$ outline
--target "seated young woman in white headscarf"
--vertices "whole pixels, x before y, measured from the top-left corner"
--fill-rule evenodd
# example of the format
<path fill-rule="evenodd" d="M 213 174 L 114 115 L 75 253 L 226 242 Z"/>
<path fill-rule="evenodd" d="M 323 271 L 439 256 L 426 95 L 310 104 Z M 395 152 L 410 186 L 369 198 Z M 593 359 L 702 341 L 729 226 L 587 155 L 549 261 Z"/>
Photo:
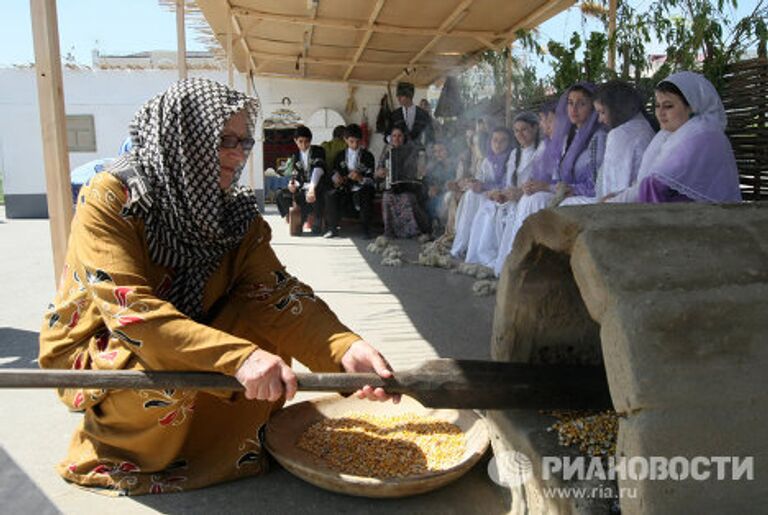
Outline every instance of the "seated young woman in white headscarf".
<path fill-rule="evenodd" d="M 724 132 L 727 120 L 723 105 L 713 85 L 700 74 L 684 71 L 673 74 L 656 86 L 656 115 L 661 127 L 644 154 L 636 184 L 612 198 L 610 202 L 643 202 L 654 203 L 687 201 L 728 203 L 741 201 L 738 172 L 731 145 Z"/>
<path fill-rule="evenodd" d="M 470 187 L 461 198 L 457 211 L 456 222 L 456 232 L 450 254 L 456 257 L 462 257 L 466 252 L 468 245 L 472 226 L 475 217 L 485 196 L 485 192 L 502 189 L 504 185 L 504 178 L 506 174 L 506 167 L 511 151 L 512 133 L 505 127 L 498 127 L 492 132 L 489 144 L 489 151 L 481 165 L 480 176 L 468 182 Z"/>
<path fill-rule="evenodd" d="M 632 185 L 636 182 L 643 155 L 655 133 L 644 114 L 642 99 L 634 87 L 625 82 L 616 80 L 598 86 L 594 100 L 594 107 L 600 122 L 609 128 L 606 143 L 604 160 L 598 174 L 595 186 L 595 196 L 569 196 L 558 205 L 563 206 L 595 203 L 614 196 Z"/>
<path fill-rule="evenodd" d="M 505 221 L 510 217 L 523 193 L 521 187 L 530 177 L 534 160 L 544 146 L 539 139 L 539 119 L 534 112 L 522 112 L 513 119 L 513 132 L 518 144 L 517 148 L 511 152 L 507 164 L 507 170 L 504 183 L 505 188 L 486 192 L 472 226 L 467 251 L 466 262 L 481 264 L 488 267 L 492 267 L 496 259 Z"/>
<path fill-rule="evenodd" d="M 556 113 L 555 127 L 552 139 L 540 159 L 536 160 L 531 179 L 523 184 L 524 195 L 518 203 L 513 222 L 505 226 L 494 268 L 495 272 L 499 275 L 507 256 L 512 249 L 515 237 L 525 219 L 532 214 L 549 206 L 553 199 L 558 188 L 566 188 L 569 195 L 591 197 L 595 195 L 595 178 L 604 158 L 606 131 L 600 125 L 593 107 L 594 85 L 587 83 L 578 83 L 570 88 L 561 96 Z"/>

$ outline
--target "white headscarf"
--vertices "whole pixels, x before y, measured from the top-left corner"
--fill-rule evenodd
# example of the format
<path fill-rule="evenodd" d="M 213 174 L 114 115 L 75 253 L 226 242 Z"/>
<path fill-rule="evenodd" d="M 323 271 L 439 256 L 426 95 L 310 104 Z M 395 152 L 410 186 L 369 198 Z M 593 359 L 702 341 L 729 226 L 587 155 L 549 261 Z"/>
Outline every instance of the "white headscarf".
<path fill-rule="evenodd" d="M 674 132 L 663 130 L 658 132 L 645 152 L 638 176 L 638 185 L 644 179 L 651 176 L 676 191 L 695 201 L 704 202 L 741 202 L 738 172 L 730 143 L 724 132 L 727 122 L 725 111 L 719 96 L 713 85 L 704 76 L 692 72 L 684 71 L 673 74 L 661 82 L 672 82 L 682 92 L 692 111 L 692 117 Z M 637 187 L 627 201 L 636 201 Z"/>
<path fill-rule="evenodd" d="M 671 75 L 661 82 L 671 82 L 682 92 L 692 111 L 693 115 L 709 124 L 719 126 L 724 131 L 727 125 L 727 118 L 724 107 L 718 93 L 710 81 L 700 74 L 688 71 L 681 71 Z"/>

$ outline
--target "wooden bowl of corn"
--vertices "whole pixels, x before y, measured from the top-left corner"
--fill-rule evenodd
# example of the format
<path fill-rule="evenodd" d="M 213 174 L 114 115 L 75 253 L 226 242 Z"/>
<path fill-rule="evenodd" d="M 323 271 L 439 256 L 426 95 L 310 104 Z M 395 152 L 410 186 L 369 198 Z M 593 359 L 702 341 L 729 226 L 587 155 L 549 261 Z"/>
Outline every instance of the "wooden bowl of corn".
<path fill-rule="evenodd" d="M 267 449 L 283 467 L 298 477 L 316 486 L 339 493 L 368 497 L 400 497 L 419 494 L 439 488 L 459 478 L 481 459 L 489 444 L 488 431 L 481 417 L 472 410 L 428 409 L 412 398 L 403 395 L 400 404 L 374 402 L 336 395 L 331 395 L 291 405 L 275 413 L 267 424 L 265 444 Z"/>

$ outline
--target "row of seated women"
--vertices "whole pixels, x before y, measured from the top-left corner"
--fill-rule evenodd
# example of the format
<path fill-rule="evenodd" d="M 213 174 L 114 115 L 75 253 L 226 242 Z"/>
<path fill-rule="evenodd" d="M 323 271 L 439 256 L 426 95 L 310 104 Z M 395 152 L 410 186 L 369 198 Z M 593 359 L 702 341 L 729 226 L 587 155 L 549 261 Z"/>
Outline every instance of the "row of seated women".
<path fill-rule="evenodd" d="M 655 111 L 661 130 L 656 134 L 645 116 L 641 97 L 632 86 L 620 81 L 612 81 L 596 87 L 588 83 L 578 83 L 567 90 L 556 105 L 544 106 L 538 115 L 525 111 L 514 118 L 513 133 L 504 126 L 493 130 L 487 155 L 475 177 L 465 182 L 466 191 L 458 206 L 455 236 L 451 250 L 452 256 L 492 268 L 498 276 L 526 217 L 546 207 L 612 202 L 699 202 L 724 203 L 741 201 L 737 168 L 731 146 L 725 134 L 726 116 L 722 103 L 713 85 L 700 74 L 685 71 L 671 75 L 655 88 Z"/>

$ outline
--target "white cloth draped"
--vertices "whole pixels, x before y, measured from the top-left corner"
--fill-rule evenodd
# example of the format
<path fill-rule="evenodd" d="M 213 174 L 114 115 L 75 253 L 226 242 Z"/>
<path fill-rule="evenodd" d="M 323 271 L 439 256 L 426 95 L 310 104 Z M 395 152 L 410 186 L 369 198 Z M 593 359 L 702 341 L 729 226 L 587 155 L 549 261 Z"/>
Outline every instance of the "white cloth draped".
<path fill-rule="evenodd" d="M 495 273 L 499 276 L 508 255 L 511 251 L 517 234 L 523 223 L 530 215 L 548 207 L 555 194 L 549 191 L 542 191 L 531 195 L 524 195 L 518 202 L 516 208 L 505 224 L 496 259 L 493 266 Z M 599 150 L 604 142 L 601 138 L 605 138 L 605 133 L 598 129 L 587 146 L 578 157 L 574 167 L 578 169 L 587 169 L 592 166 L 598 170 L 601 165 L 605 150 Z M 603 154 L 595 157 L 591 149 L 593 145 Z M 593 165 L 589 164 L 594 157 L 598 162 Z"/>
<path fill-rule="evenodd" d="M 634 185 L 638 179 L 638 174 L 645 151 L 654 136 L 654 131 L 644 116 L 640 112 L 634 117 L 621 125 L 612 129 L 607 136 L 605 153 L 603 163 L 599 171 L 595 187 L 596 197 L 576 196 L 566 198 L 559 206 L 593 204 L 606 195 L 619 193 Z"/>
<path fill-rule="evenodd" d="M 463 256 L 467 249 L 473 223 L 476 215 L 482 203 L 486 198 L 484 192 L 478 193 L 468 189 L 462 196 L 457 209 L 455 233 L 454 239 L 451 250 L 452 256 L 459 258 Z M 474 178 L 482 182 L 487 182 L 493 179 L 494 175 L 493 168 L 490 162 L 484 158 L 479 170 L 479 176 Z"/>
<path fill-rule="evenodd" d="M 471 227 L 466 257 L 466 263 L 478 263 L 488 267 L 493 267 L 496 260 L 500 243 L 506 223 L 513 218 L 517 203 L 516 201 L 510 201 L 500 204 L 484 197 Z M 540 143 L 538 147 L 531 146 L 521 150 L 520 163 L 516 164 L 516 150 L 511 153 L 507 165 L 507 173 L 505 177 L 505 187 L 518 186 L 527 181 L 530 177 L 534 160 L 543 151 L 544 143 Z"/>
<path fill-rule="evenodd" d="M 547 190 L 530 195 L 523 196 L 517 204 L 514 216 L 507 221 L 500 241 L 496 259 L 493 266 L 496 275 L 499 276 L 507 256 L 511 251 L 517 234 L 526 218 L 532 214 L 548 207 L 549 202 L 555 195 Z"/>

